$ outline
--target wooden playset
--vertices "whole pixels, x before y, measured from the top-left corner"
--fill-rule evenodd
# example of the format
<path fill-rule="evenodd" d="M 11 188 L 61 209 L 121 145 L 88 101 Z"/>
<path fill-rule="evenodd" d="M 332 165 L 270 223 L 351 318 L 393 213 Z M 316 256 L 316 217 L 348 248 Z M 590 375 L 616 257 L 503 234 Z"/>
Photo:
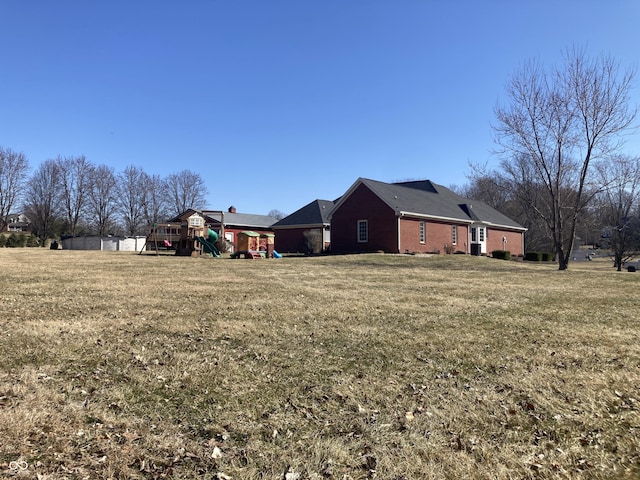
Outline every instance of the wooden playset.
<path fill-rule="evenodd" d="M 237 240 L 236 251 L 230 256 L 233 258 L 239 258 L 242 256 L 249 259 L 256 259 L 273 258 L 275 253 L 274 248 L 274 240 L 275 236 L 272 234 L 261 234 L 251 231 L 242 231 L 237 236 Z"/>

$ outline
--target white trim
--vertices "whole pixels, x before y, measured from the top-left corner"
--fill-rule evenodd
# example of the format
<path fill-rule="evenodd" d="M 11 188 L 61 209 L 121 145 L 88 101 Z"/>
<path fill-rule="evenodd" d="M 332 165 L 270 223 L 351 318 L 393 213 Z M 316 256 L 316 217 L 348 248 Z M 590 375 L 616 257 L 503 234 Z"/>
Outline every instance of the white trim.
<path fill-rule="evenodd" d="M 459 224 L 466 224 L 470 225 L 475 224 L 482 224 L 488 227 L 496 228 L 506 230 L 524 232 L 528 230 L 526 227 L 517 227 L 498 224 L 486 221 L 478 221 L 456 218 L 450 217 L 446 217 L 402 211 L 401 211 L 397 214 L 404 217 L 409 217 L 431 219 Z"/>
<path fill-rule="evenodd" d="M 400 211 L 397 215 L 404 217 L 411 217 L 421 219 L 428 219 L 441 221 L 448 222 L 470 224 L 475 223 L 474 221 L 457 218 L 449 217 L 444 217 L 432 215 L 415 213 L 411 212 Z"/>

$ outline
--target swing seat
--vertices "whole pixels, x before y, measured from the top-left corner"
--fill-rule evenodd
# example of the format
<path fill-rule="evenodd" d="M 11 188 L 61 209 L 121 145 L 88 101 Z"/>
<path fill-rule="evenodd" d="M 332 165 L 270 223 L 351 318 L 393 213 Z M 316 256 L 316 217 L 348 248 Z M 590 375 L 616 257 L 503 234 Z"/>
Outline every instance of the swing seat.
<path fill-rule="evenodd" d="M 167 247 L 172 247 L 171 242 L 166 239 L 164 239 L 164 246 Z"/>

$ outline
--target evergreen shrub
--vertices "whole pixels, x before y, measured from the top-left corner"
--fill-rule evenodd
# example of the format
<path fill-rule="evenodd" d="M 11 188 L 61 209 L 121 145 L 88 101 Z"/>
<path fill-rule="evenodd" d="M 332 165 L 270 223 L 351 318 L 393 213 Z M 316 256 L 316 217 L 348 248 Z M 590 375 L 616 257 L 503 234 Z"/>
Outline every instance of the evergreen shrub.
<path fill-rule="evenodd" d="M 542 253 L 540 252 L 527 252 L 525 255 L 524 259 L 528 261 L 535 261 L 539 262 L 542 261 Z"/>
<path fill-rule="evenodd" d="M 510 260 L 511 256 L 510 251 L 500 250 L 495 250 L 493 251 L 492 252 L 492 257 L 498 259 L 506 260 Z"/>

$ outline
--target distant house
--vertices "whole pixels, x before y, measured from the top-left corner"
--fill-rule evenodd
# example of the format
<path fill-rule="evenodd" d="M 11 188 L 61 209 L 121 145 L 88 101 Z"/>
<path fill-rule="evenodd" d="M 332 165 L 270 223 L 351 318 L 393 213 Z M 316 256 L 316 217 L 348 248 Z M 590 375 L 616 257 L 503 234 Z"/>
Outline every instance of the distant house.
<path fill-rule="evenodd" d="M 205 210 L 201 213 L 205 216 L 205 222 L 209 225 L 228 241 L 236 247 L 238 240 L 238 235 L 242 232 L 249 231 L 264 235 L 273 235 L 274 231 L 271 227 L 277 221 L 276 218 L 265 215 L 237 213 L 236 208 L 232 206 L 226 211 L 219 211 Z"/>
<path fill-rule="evenodd" d="M 23 213 L 10 213 L 7 218 L 7 224 L 0 233 L 5 232 L 23 232 L 27 233 L 31 232 L 31 223 L 27 216 Z"/>
<path fill-rule="evenodd" d="M 336 203 L 330 215 L 331 231 L 331 252 L 336 253 L 367 252 L 383 251 L 389 253 L 448 253 L 459 252 L 481 255 L 497 250 L 508 250 L 513 255 L 522 255 L 524 251 L 524 227 L 484 203 L 465 198 L 444 187 L 427 180 L 395 183 L 386 183 L 363 178 L 359 178 Z"/>
<path fill-rule="evenodd" d="M 319 253 L 324 251 L 330 246 L 330 227 L 329 214 L 334 205 L 334 201 L 324 200 L 315 200 L 277 222 L 271 227 L 275 233 L 275 250 L 281 253 Z"/>

